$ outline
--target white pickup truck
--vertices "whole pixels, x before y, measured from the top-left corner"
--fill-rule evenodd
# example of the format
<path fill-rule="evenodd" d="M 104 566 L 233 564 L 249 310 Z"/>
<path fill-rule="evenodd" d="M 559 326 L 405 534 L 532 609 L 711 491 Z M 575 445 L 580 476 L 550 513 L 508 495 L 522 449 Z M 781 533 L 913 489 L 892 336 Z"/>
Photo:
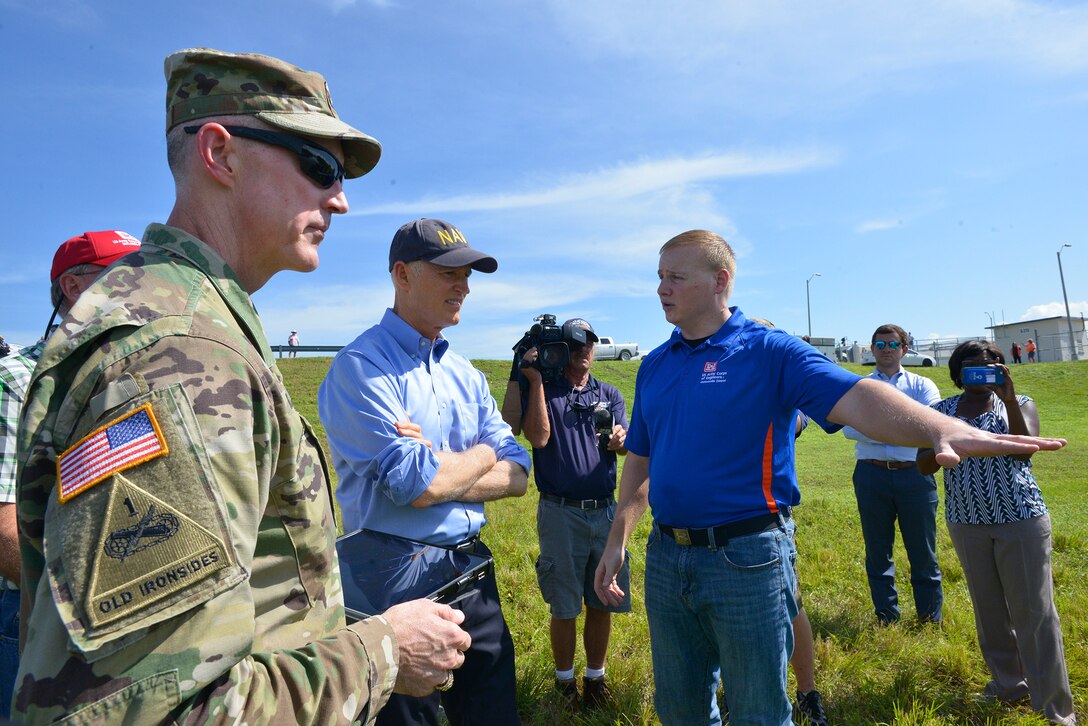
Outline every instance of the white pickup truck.
<path fill-rule="evenodd" d="M 638 357 L 638 347 L 637 343 L 615 343 L 612 338 L 604 336 L 600 336 L 598 341 L 595 345 L 594 357 L 598 360 L 628 360 Z"/>

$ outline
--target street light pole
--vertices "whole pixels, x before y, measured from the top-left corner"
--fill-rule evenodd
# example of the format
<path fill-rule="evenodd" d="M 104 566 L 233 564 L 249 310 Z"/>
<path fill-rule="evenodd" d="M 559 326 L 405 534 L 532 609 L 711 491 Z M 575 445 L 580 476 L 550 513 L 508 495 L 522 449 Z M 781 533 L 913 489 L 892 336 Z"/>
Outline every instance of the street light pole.
<path fill-rule="evenodd" d="M 823 276 L 819 273 L 814 273 L 806 282 L 806 300 L 808 316 L 808 334 L 809 342 L 811 342 L 812 335 L 811 314 L 810 289 L 810 282 L 815 277 Z"/>
<path fill-rule="evenodd" d="M 988 317 L 990 321 L 991 325 L 990 330 L 991 328 L 991 342 L 995 341 L 995 336 L 994 325 L 995 327 L 994 317 L 992 313 L 983 311 Z"/>
<path fill-rule="evenodd" d="M 1071 352 L 1072 360 L 1078 360 L 1076 345 L 1066 291 L 1061 261 L 1061 253 L 1064 248 L 1073 246 L 1069 243 L 1065 243 L 1057 250 L 1057 257 L 1065 307 L 1069 334 L 1071 346 Z"/>

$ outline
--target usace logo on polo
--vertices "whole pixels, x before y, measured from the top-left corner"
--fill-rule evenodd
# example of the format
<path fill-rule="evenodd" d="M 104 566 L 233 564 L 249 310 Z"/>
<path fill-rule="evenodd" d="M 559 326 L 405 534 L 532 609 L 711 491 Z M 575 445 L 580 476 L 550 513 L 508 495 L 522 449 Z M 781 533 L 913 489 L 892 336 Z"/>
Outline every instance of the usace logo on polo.
<path fill-rule="evenodd" d="M 705 361 L 703 364 L 700 383 L 723 383 L 726 379 L 726 370 L 719 370 L 719 361 L 713 360 L 711 361 Z"/>

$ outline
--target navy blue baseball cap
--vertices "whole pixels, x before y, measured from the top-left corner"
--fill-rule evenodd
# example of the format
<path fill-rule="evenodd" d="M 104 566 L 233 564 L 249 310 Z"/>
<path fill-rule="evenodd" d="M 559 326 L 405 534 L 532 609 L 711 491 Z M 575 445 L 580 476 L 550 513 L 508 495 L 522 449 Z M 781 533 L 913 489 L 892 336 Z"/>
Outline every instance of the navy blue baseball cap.
<path fill-rule="evenodd" d="M 591 324 L 583 318 L 573 318 L 566 321 L 562 327 L 565 339 L 572 339 L 576 337 L 570 331 L 576 327 L 583 329 L 587 337 L 592 339 L 593 342 L 599 342 L 599 338 L 596 334 Z"/>
<path fill-rule="evenodd" d="M 392 241 L 389 254 L 389 271 L 397 261 L 408 262 L 422 260 L 444 267 L 456 267 L 471 266 L 473 270 L 486 273 L 491 273 L 497 270 L 498 264 L 494 258 L 470 247 L 465 237 L 456 227 L 442 220 L 427 218 L 421 218 L 405 224 L 398 229 Z"/>

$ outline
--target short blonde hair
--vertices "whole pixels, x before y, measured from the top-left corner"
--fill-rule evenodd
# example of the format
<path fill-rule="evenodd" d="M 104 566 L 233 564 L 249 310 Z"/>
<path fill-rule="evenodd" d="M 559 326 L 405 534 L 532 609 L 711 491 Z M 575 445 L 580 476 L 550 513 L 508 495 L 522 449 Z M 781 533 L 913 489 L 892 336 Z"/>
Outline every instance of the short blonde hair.
<path fill-rule="evenodd" d="M 658 252 L 662 254 L 669 250 L 684 247 L 697 247 L 701 249 L 708 269 L 714 272 L 724 269 L 728 272 L 729 278 L 725 292 L 726 299 L 731 296 L 736 273 L 736 262 L 734 252 L 725 239 L 715 233 L 705 230 L 690 230 L 674 237 L 665 243 Z"/>

